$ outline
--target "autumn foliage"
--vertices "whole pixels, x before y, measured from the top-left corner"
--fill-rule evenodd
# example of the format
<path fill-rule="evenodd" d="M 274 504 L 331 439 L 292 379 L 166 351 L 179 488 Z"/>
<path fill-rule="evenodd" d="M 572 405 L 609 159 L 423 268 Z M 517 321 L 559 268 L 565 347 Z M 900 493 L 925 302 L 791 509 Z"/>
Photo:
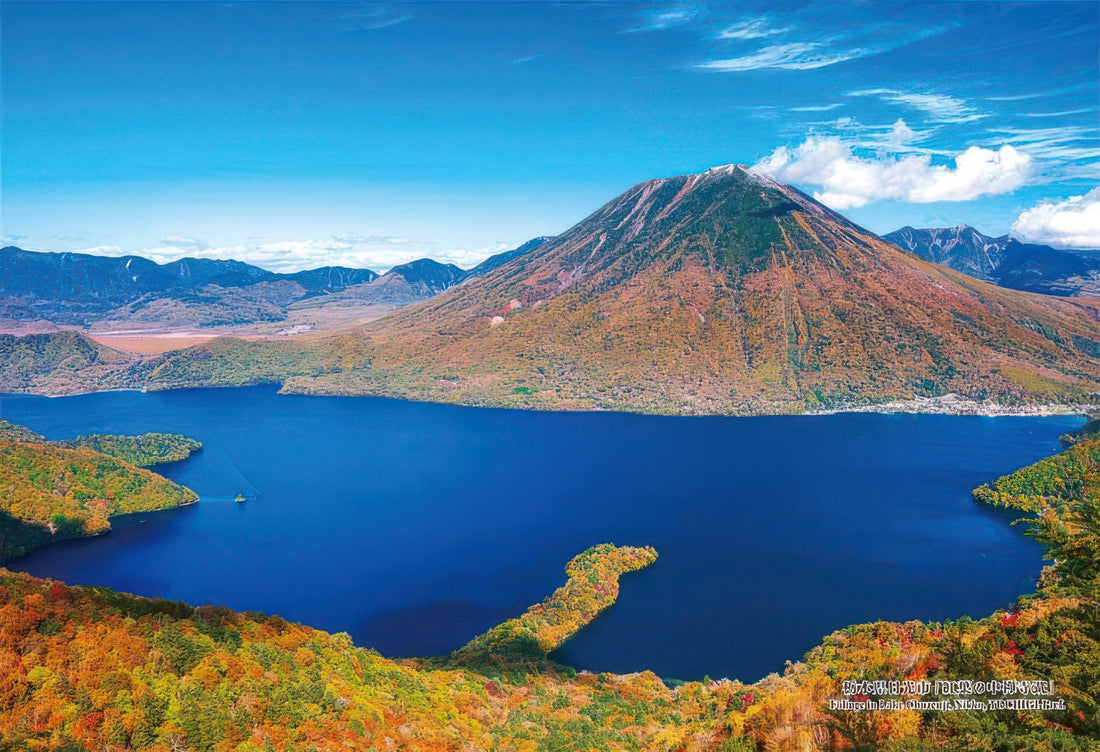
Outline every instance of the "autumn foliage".
<path fill-rule="evenodd" d="M 109 518 L 122 514 L 171 508 L 197 501 L 197 496 L 190 490 L 119 459 L 83 446 L 67 448 L 40 440 L 11 440 L 0 435 L 0 563 L 52 541 L 100 534 L 110 529 Z M 12 429 L 7 436 L 17 436 Z"/>
<path fill-rule="evenodd" d="M 1056 564 L 1046 569 L 1036 592 L 981 620 L 859 624 L 829 635 L 799 662 L 752 685 L 728 680 L 680 683 L 662 680 L 651 672 L 626 675 L 579 673 L 544 657 L 618 597 L 618 576 L 653 563 L 653 549 L 595 546 L 569 562 L 566 585 L 518 618 L 494 628 L 449 657 L 394 661 L 353 645 L 347 634 L 331 635 L 272 616 L 140 598 L 101 588 L 81 588 L 0 570 L 0 750 L 258 751 L 267 750 L 747 750 L 920 752 L 927 750 L 1095 750 L 1100 736 L 1100 625 L 1097 594 L 1100 583 L 1100 442 L 1082 441 L 1063 453 L 995 482 L 976 497 L 1025 511 L 1031 534 L 1043 542 Z M 829 701 L 843 697 L 844 682 L 965 680 L 1052 680 L 1064 710 L 833 710 Z M 848 698 L 861 702 L 887 699 L 872 686 Z M 904 694 L 899 700 L 940 698 Z"/>

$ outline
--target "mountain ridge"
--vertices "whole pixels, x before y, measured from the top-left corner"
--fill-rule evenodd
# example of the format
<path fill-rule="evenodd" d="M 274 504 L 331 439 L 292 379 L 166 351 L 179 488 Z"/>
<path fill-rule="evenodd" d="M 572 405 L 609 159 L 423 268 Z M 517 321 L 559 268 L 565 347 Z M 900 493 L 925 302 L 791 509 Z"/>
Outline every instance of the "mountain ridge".
<path fill-rule="evenodd" d="M 399 307 L 428 297 L 491 268 L 538 244 L 531 240 L 521 248 L 496 255 L 469 270 L 423 258 L 397 266 L 382 275 L 371 270 L 336 266 L 327 266 L 290 273 L 273 272 L 238 260 L 187 258 L 161 264 L 137 255 L 115 257 L 81 253 L 28 251 L 11 245 L 0 249 L 0 321 L 47 321 L 56 325 L 81 325 L 104 319 L 126 324 L 217 326 L 283 321 L 292 305 L 310 300 L 312 308 L 329 298 L 338 303 L 342 300 L 333 296 L 387 277 L 385 301 Z M 391 288 L 396 274 L 404 283 L 400 292 Z"/>
<path fill-rule="evenodd" d="M 469 270 L 464 270 L 454 264 L 423 258 L 392 267 L 385 273 L 369 281 L 337 291 L 323 299 L 311 299 L 302 301 L 293 307 L 298 311 L 320 306 L 366 306 L 392 311 L 433 297 L 456 285 L 483 274 L 527 253 L 541 245 L 545 238 L 536 238 L 515 249 L 494 255 Z"/>
<path fill-rule="evenodd" d="M 966 224 L 949 228 L 928 228 L 918 229 L 908 226 L 882 236 L 886 240 L 927 260 L 947 266 L 979 279 L 1007 288 L 1060 296 L 1100 296 L 1100 254 L 1096 251 L 1069 251 L 1042 245 L 1025 243 L 1009 236 L 989 237 Z"/>

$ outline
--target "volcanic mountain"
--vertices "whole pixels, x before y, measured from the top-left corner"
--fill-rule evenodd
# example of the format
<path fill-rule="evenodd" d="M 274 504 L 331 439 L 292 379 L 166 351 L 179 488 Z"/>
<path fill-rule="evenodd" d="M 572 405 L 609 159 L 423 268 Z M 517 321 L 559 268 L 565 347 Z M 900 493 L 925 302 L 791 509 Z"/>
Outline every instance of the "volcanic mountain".
<path fill-rule="evenodd" d="M 286 388 L 297 391 L 378 394 L 423 399 L 550 408 L 598 408 L 670 412 L 745 413 L 792 411 L 949 393 L 1004 402 L 1089 401 L 1100 389 L 1100 300 L 1051 298 L 999 288 L 918 258 L 857 226 L 802 193 L 733 164 L 700 174 L 653 180 L 636 185 L 563 234 L 486 274 L 366 326 L 361 362 L 338 373 L 288 380 Z"/>

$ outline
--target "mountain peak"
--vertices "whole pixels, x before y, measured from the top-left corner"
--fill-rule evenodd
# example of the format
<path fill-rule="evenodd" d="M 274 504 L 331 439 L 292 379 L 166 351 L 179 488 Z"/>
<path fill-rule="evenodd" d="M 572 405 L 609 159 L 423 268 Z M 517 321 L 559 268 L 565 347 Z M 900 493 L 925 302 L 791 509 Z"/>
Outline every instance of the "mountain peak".
<path fill-rule="evenodd" d="M 1097 389 L 1100 380 L 1079 374 L 1100 373 L 1100 335 L 1091 319 L 1096 309 L 964 281 L 961 275 L 915 258 L 844 218 L 803 193 L 739 165 L 726 165 L 698 174 L 662 178 L 636 184 L 567 231 L 487 274 L 367 327 L 367 335 L 381 343 L 372 362 L 372 377 L 398 372 L 412 394 L 441 394 L 480 403 L 510 404 L 508 395 L 546 393 L 547 404 L 656 410 L 746 413 L 872 400 L 954 392 L 979 399 L 996 394 L 1017 398 L 1034 387 L 1035 362 L 1052 363 L 1041 376 L 1044 391 L 1058 396 Z"/>
<path fill-rule="evenodd" d="M 1100 263 L 1085 256 L 1047 246 L 1022 243 L 1006 235 L 994 238 L 985 235 L 971 226 L 963 224 L 954 227 L 917 229 L 907 226 L 882 237 L 887 240 L 927 260 L 947 266 L 979 279 L 1009 288 L 1062 296 L 1096 296 L 1100 291 Z"/>
<path fill-rule="evenodd" d="M 719 165 L 710 167 L 705 174 L 722 174 L 731 175 L 739 173 L 749 174 L 751 169 L 746 165 L 734 163 Z"/>

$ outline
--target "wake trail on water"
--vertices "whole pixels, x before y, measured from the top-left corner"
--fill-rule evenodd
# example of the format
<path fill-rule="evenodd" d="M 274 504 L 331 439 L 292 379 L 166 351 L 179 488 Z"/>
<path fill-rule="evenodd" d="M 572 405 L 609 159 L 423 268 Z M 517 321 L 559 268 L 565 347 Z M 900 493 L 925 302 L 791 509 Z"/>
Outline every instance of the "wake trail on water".
<path fill-rule="evenodd" d="M 241 489 L 240 494 L 244 496 L 246 500 L 254 500 L 263 494 L 243 475 L 224 449 L 219 447 L 218 451 L 226 463 L 237 477 L 240 483 Z M 238 499 L 235 495 L 226 497 L 216 496 L 200 496 L 200 502 L 207 503 L 207 502 L 218 503 L 228 502 L 231 503 L 239 503 Z"/>

